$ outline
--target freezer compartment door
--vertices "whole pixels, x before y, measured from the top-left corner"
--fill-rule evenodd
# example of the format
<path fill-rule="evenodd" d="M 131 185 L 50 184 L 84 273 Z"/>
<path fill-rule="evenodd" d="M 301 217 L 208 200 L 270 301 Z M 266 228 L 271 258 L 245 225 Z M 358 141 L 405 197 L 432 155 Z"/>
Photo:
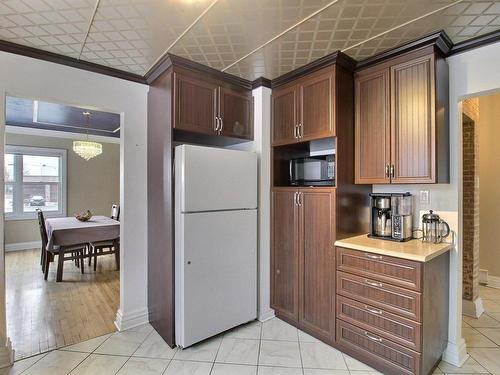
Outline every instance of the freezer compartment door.
<path fill-rule="evenodd" d="M 257 153 L 189 145 L 176 146 L 175 153 L 175 176 L 176 208 L 183 212 L 193 212 L 252 208 L 257 208 Z"/>
<path fill-rule="evenodd" d="M 241 324 L 255 319 L 257 314 L 257 219 L 256 210 L 186 214 L 180 215 L 176 241 L 176 344 L 182 347 L 186 347 Z"/>

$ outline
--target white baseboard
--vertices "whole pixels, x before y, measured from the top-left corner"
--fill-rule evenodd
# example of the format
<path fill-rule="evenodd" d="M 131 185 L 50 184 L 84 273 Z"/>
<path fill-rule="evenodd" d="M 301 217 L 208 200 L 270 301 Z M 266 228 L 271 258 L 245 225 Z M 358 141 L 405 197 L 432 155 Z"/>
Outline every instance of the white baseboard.
<path fill-rule="evenodd" d="M 456 343 L 448 342 L 448 346 L 443 354 L 442 360 L 448 363 L 457 367 L 461 367 L 469 357 L 468 353 L 467 353 L 465 340 L 462 338 Z"/>
<path fill-rule="evenodd" d="M 5 244 L 5 252 L 19 251 L 24 250 L 29 250 L 34 249 L 41 248 L 41 241 L 29 241 L 31 242 L 27 242 L 15 243 Z"/>
<path fill-rule="evenodd" d="M 488 275 L 487 281 L 487 285 L 492 287 L 499 288 L 500 288 L 500 277 L 496 276 Z"/>
<path fill-rule="evenodd" d="M 263 311 L 259 311 L 258 313 L 258 317 L 257 319 L 262 322 L 266 321 L 275 317 L 275 313 L 274 310 L 270 309 L 269 310 Z"/>
<path fill-rule="evenodd" d="M 148 309 L 144 308 L 130 312 L 124 313 L 119 309 L 116 315 L 115 325 L 119 331 L 124 331 L 138 326 L 143 325 L 149 322 L 149 316 Z"/>
<path fill-rule="evenodd" d="M 484 312 L 484 308 L 482 303 L 482 299 L 481 297 L 477 297 L 474 301 L 465 300 L 465 298 L 462 302 L 462 314 L 468 316 L 475 318 L 479 318 Z"/>
<path fill-rule="evenodd" d="M 14 362 L 14 355 L 15 353 L 13 348 L 12 347 L 11 342 L 9 338 L 8 337 L 5 341 L 4 345 L 0 347 L 0 369 L 3 368 L 11 366 Z"/>

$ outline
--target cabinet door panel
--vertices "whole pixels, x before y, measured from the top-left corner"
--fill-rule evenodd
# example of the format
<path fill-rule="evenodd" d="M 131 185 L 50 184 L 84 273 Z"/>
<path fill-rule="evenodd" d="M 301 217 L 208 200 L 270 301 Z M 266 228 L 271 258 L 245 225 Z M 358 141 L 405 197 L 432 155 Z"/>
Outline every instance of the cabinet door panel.
<path fill-rule="evenodd" d="M 272 272 L 271 278 L 272 282 L 272 307 L 281 314 L 294 321 L 298 321 L 298 299 L 299 267 L 298 244 L 298 207 L 295 203 L 295 195 L 296 191 L 293 189 L 279 189 L 273 189 L 272 196 Z"/>
<path fill-rule="evenodd" d="M 391 121 L 392 139 L 392 163 L 394 167 L 393 183 L 430 183 L 435 182 L 435 116 L 434 73 L 434 57 L 429 55 L 424 57 L 391 67 L 391 95 L 392 117 Z"/>
<path fill-rule="evenodd" d="M 334 339 L 335 327 L 335 303 L 334 299 L 335 293 L 335 261 L 335 251 L 333 245 L 335 238 L 335 190 L 315 191 L 311 189 L 300 189 L 301 195 L 299 210 L 299 231 L 300 245 L 299 249 L 300 259 L 300 292 L 299 299 L 300 303 L 299 318 L 301 324 L 317 334 L 328 339 Z"/>
<path fill-rule="evenodd" d="M 217 84 L 209 82 L 196 78 L 174 73 L 174 128 L 189 131 L 208 134 L 214 134 L 217 96 Z"/>
<path fill-rule="evenodd" d="M 294 143 L 298 140 L 295 137 L 295 127 L 297 124 L 297 86 L 294 86 L 273 90 L 272 98 L 273 138 L 273 145 L 285 144 L 290 143 Z"/>
<path fill-rule="evenodd" d="M 385 69 L 374 73 L 364 74 L 360 73 L 355 80 L 355 182 L 359 184 L 389 183 L 390 143 L 390 121 L 389 70 Z"/>
<path fill-rule="evenodd" d="M 220 91 L 220 116 L 223 122 L 223 128 L 222 135 L 232 137 L 248 139 L 253 139 L 253 102 L 251 93 L 233 90 L 221 86 Z"/>
<path fill-rule="evenodd" d="M 331 136 L 335 136 L 334 117 L 334 93 L 333 89 L 334 79 L 334 71 L 328 71 L 320 75 L 306 78 L 299 84 L 300 94 L 300 118 L 299 122 L 302 126 L 301 131 L 302 135 L 301 140 L 307 140 Z"/>

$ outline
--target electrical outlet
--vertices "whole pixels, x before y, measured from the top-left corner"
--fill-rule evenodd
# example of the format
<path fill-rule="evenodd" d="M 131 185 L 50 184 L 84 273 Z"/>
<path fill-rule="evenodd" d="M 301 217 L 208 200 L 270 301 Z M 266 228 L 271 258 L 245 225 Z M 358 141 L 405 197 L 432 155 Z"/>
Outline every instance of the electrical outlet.
<path fill-rule="evenodd" d="M 421 190 L 420 193 L 420 203 L 423 204 L 430 204 L 430 191 L 428 190 Z"/>

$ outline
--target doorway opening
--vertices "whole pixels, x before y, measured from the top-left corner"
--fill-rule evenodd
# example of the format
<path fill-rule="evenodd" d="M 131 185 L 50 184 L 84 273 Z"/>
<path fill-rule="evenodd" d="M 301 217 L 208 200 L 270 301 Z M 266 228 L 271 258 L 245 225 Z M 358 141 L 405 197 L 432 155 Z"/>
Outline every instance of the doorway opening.
<path fill-rule="evenodd" d="M 498 186 L 500 186 L 500 148 L 497 141 L 500 136 L 498 121 L 500 114 L 500 92 L 471 98 L 462 101 L 462 171 L 463 177 L 462 186 L 463 196 L 462 200 L 463 242 L 463 300 L 462 309 L 464 316 L 464 325 L 462 331 L 468 348 L 487 347 L 500 349 L 500 340 L 497 334 L 500 329 L 500 247 L 498 240 L 497 222 L 500 215 L 500 204 L 498 204 Z"/>
<path fill-rule="evenodd" d="M 4 154 L 5 186 L 4 210 L 5 214 L 4 238 L 5 246 L 6 302 L 7 333 L 12 342 L 16 360 L 109 334 L 116 330 L 114 323 L 120 297 L 119 247 L 120 167 L 120 115 L 85 106 L 73 106 L 14 96 L 7 96 L 5 110 L 5 150 Z M 77 220 L 76 215 L 89 216 L 87 221 Z M 77 145 L 87 147 L 83 152 Z M 94 142 L 79 144 L 74 142 Z"/>

